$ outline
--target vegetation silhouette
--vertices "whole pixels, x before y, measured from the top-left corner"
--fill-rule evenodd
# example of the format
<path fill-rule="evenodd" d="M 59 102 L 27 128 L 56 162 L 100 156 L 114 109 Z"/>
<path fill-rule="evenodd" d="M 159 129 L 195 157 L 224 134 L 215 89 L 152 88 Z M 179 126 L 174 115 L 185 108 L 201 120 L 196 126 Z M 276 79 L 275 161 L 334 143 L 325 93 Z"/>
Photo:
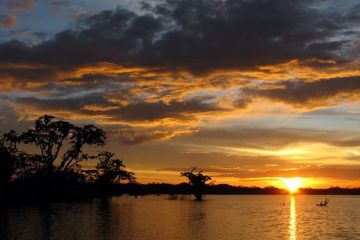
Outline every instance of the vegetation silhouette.
<path fill-rule="evenodd" d="M 97 157 L 98 157 L 99 161 L 96 167 L 95 174 L 97 181 L 100 185 L 102 195 L 110 195 L 113 184 L 120 183 L 121 180 L 126 180 L 132 183 L 134 183 L 136 179 L 134 176 L 134 173 L 124 170 L 125 166 L 122 160 L 114 158 L 115 154 L 107 151 L 105 151 L 100 153 Z"/>
<path fill-rule="evenodd" d="M 322 201 L 318 204 L 315 205 L 322 207 L 327 207 L 328 202 L 329 204 L 329 199 L 325 198 L 324 202 Z"/>
<path fill-rule="evenodd" d="M 197 169 L 196 168 L 195 166 L 191 171 L 187 172 L 182 172 L 181 171 L 180 176 L 185 177 L 187 177 L 190 185 L 191 185 L 193 194 L 194 194 L 195 198 L 197 201 L 201 201 L 203 198 L 204 191 L 207 185 L 206 182 L 211 180 L 213 179 L 209 176 L 202 174 L 202 171 L 199 171 L 196 173 L 193 172 Z"/>
<path fill-rule="evenodd" d="M 0 160 L 1 158 L 0 165 L 0 186 L 4 186 L 5 184 L 9 182 L 14 170 L 13 171 L 15 161 L 14 161 L 13 157 L 6 149 L 2 148 L 0 148 Z"/>
<path fill-rule="evenodd" d="M 106 139 L 105 132 L 101 129 L 93 125 L 86 125 L 79 127 L 65 121 L 57 120 L 53 116 L 45 115 L 38 118 L 35 122 L 35 126 L 20 134 L 17 133 L 13 130 L 4 134 L 0 139 L 0 181 L 1 191 L 8 191 L 3 193 L 18 195 L 24 192 L 35 196 L 35 198 L 62 197 L 75 195 L 80 196 L 86 192 L 86 189 L 91 190 L 85 183 L 91 183 L 99 190 L 103 188 L 107 191 L 101 191 L 102 195 L 108 193 L 109 185 L 113 184 L 121 180 L 135 181 L 134 174 L 125 170 L 125 166 L 122 161 L 114 157 L 116 154 L 106 151 L 95 154 L 91 154 L 84 151 L 85 146 L 98 147 L 103 147 Z M 92 169 L 82 170 L 81 163 L 90 160 L 98 160 L 96 168 Z M 13 187 L 9 191 L 9 183 Z M 27 151 L 22 149 L 32 149 Z M 96 195 L 93 191 L 91 194 Z"/>
<path fill-rule="evenodd" d="M 11 179 L 11 178 L 18 168 L 20 168 L 19 163 L 21 162 L 17 161 L 22 158 L 24 154 L 18 151 L 17 146 L 19 141 L 19 137 L 17 135 L 15 131 L 11 130 L 10 132 L 6 133 L 4 133 L 2 138 L 0 138 L 0 186 L 3 186 L 8 183 Z"/>

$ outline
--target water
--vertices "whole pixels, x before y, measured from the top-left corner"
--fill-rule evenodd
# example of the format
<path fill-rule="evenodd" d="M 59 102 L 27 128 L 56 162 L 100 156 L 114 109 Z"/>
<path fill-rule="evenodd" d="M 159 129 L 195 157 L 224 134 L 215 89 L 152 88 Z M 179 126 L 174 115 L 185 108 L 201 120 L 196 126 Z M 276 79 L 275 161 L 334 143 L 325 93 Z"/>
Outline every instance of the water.
<path fill-rule="evenodd" d="M 169 200 L 164 196 L 151 196 L 135 198 L 126 196 L 114 197 L 110 202 L 106 203 L 96 200 L 79 203 L 54 203 L 44 207 L 28 206 L 13 208 L 1 209 L 0 218 L 0 239 L 23 240 L 76 240 L 120 240 L 141 239 L 174 240 L 207 239 L 221 240 L 234 239 L 360 239 L 360 196 L 327 196 L 330 200 L 328 207 L 317 207 L 316 203 L 324 200 L 326 196 L 246 196 L 208 196 L 204 202 L 197 202 L 190 200 Z"/>

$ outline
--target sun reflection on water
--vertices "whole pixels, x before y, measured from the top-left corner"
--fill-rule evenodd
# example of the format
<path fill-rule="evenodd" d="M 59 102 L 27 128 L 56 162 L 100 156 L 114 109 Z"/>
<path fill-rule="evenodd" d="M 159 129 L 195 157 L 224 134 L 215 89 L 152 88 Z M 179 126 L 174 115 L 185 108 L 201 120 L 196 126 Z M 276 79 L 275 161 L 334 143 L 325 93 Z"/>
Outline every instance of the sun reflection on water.
<path fill-rule="evenodd" d="M 292 240 L 296 240 L 296 206 L 295 197 L 293 196 L 291 196 L 290 203 L 290 210 L 289 227 L 289 239 Z"/>

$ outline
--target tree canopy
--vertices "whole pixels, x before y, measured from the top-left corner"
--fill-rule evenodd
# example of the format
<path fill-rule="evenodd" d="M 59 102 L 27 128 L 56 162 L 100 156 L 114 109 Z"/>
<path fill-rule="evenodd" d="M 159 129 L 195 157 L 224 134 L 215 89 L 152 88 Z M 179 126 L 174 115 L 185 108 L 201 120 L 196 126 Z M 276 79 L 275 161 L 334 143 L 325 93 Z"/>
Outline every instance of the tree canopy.
<path fill-rule="evenodd" d="M 210 176 L 202 174 L 202 171 L 197 171 L 199 172 L 195 173 L 196 167 L 195 167 L 190 171 L 186 172 L 182 172 L 181 171 L 180 176 L 185 177 L 187 177 L 189 181 L 189 184 L 192 186 L 194 195 L 195 195 L 196 200 L 202 200 L 202 198 L 203 192 L 207 184 L 205 183 L 213 179 Z"/>
<path fill-rule="evenodd" d="M 129 180 L 130 182 L 134 182 L 135 180 L 134 174 L 123 169 L 125 166 L 123 163 L 123 161 L 117 158 L 113 158 L 115 154 L 107 151 L 103 151 L 105 152 L 102 152 L 98 155 L 99 161 L 96 167 L 99 171 L 99 175 L 98 180 L 99 178 L 100 183 L 108 184 L 120 182 L 122 180 Z"/>
<path fill-rule="evenodd" d="M 101 129 L 93 125 L 76 126 L 66 121 L 58 120 L 53 116 L 45 115 L 37 119 L 34 126 L 23 133 L 19 134 L 12 130 L 8 133 L 4 133 L 0 140 L 0 182 L 6 182 L 15 179 L 15 181 L 27 179 L 55 179 L 61 181 L 65 179 L 75 181 L 84 181 L 86 172 L 81 170 L 81 163 L 88 160 L 98 160 L 98 164 L 94 168 L 97 177 L 96 181 L 101 182 L 107 182 L 111 184 L 125 179 L 131 181 L 135 179 L 134 174 L 125 170 L 123 162 L 115 157 L 115 154 L 107 151 L 103 151 L 99 153 L 91 154 L 84 150 L 84 146 L 100 147 L 104 146 L 106 138 L 105 132 Z M 22 149 L 27 145 L 32 145 L 31 150 L 27 152 Z"/>
<path fill-rule="evenodd" d="M 35 120 L 35 127 L 23 133 L 20 137 L 21 141 L 27 144 L 34 144 L 39 150 L 39 158 L 40 162 L 47 171 L 51 172 L 55 170 L 59 172 L 71 170 L 81 162 L 93 158 L 88 154 L 83 152 L 84 145 L 103 146 L 105 142 L 105 132 L 93 125 L 86 125 L 82 127 L 77 127 L 65 121 L 55 120 L 54 116 L 45 115 Z M 55 160 L 59 160 L 61 164 L 55 165 Z M 59 156 L 62 151 L 63 153 L 60 158 Z M 69 147 L 64 150 L 65 146 Z"/>

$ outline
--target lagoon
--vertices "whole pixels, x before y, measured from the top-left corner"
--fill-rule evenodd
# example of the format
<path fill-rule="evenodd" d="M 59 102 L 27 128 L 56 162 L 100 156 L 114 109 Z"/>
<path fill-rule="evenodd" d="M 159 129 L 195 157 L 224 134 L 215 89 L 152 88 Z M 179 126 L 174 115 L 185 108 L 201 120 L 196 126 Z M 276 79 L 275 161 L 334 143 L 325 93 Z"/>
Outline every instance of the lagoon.
<path fill-rule="evenodd" d="M 189 199 L 169 200 L 167 196 L 147 196 L 135 198 L 130 196 L 113 197 L 110 201 L 90 200 L 85 202 L 55 203 L 39 206 L 25 206 L 1 208 L 0 219 L 0 240 L 41 240 L 126 240 L 145 239 L 170 240 L 209 239 L 219 240 L 239 239 L 360 239 L 360 196 L 280 195 L 208 195 L 204 201 L 199 202 Z M 319 207 L 315 205 L 326 198 L 330 199 L 329 205 L 325 207 Z"/>

